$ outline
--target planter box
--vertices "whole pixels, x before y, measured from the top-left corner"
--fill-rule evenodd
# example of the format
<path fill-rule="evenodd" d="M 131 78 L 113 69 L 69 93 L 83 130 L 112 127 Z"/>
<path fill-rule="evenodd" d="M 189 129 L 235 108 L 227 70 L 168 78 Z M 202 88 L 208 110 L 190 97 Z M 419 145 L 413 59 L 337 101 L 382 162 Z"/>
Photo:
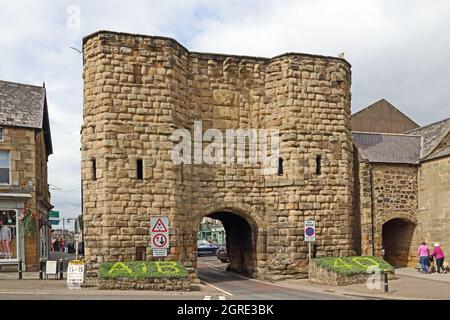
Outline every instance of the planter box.
<path fill-rule="evenodd" d="M 344 286 L 348 285 L 366 283 L 369 277 L 374 274 L 366 273 L 359 273 L 348 275 L 338 273 L 334 271 L 328 270 L 324 268 L 319 266 L 312 260 L 309 267 L 309 281 L 315 283 L 333 286 Z M 389 272 L 388 277 L 391 280 L 396 279 L 394 272 Z M 384 281 L 384 275 L 381 274 L 381 281 Z"/>

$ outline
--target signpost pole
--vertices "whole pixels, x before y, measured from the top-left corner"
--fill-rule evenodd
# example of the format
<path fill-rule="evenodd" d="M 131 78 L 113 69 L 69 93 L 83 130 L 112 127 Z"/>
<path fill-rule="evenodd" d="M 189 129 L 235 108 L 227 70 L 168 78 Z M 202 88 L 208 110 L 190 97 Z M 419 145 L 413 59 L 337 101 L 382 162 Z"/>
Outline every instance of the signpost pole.
<path fill-rule="evenodd" d="M 308 260 L 311 260 L 311 242 L 308 242 L 308 249 L 309 253 L 308 256 Z"/>

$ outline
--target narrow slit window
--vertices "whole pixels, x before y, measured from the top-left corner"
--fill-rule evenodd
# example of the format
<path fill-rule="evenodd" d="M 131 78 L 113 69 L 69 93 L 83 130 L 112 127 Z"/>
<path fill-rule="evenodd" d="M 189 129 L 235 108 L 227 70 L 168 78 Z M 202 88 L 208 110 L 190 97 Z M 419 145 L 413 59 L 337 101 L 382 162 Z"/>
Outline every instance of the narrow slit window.
<path fill-rule="evenodd" d="M 133 73 L 134 83 L 137 84 L 142 84 L 142 73 L 141 69 L 142 69 L 141 65 L 133 65 Z"/>
<path fill-rule="evenodd" d="M 96 161 L 94 158 L 92 161 L 92 176 L 93 180 L 97 180 L 97 168 Z"/>
<path fill-rule="evenodd" d="M 316 175 L 321 175 L 322 173 L 322 158 L 321 156 L 317 156 L 316 159 Z"/>
<path fill-rule="evenodd" d="M 284 170 L 283 163 L 284 162 L 283 158 L 279 158 L 278 163 L 278 176 L 282 176 L 284 174 Z"/>
<path fill-rule="evenodd" d="M 137 178 L 138 180 L 142 180 L 144 179 L 143 174 L 143 161 L 142 159 L 138 159 L 137 162 Z"/>

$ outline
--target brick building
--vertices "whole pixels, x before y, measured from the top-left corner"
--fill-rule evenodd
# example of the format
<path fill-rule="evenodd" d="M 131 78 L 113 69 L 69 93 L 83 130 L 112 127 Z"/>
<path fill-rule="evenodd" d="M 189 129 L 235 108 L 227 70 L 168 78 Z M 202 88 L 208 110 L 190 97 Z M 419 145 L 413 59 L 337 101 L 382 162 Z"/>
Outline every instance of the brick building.
<path fill-rule="evenodd" d="M 373 130 L 375 132 L 361 132 L 353 131 L 353 140 L 356 147 L 354 155 L 355 161 L 355 230 L 362 230 L 360 234 L 356 231 L 355 250 L 358 254 L 382 256 L 384 250 L 385 259 L 397 266 L 417 266 L 416 249 L 421 241 L 426 241 L 431 249 L 436 241 L 440 243 L 446 253 L 450 252 L 450 118 L 427 126 L 419 127 L 384 99 L 381 103 L 377 103 L 357 113 L 352 121 L 358 125 L 367 124 L 367 131 Z M 397 121 L 385 121 L 386 107 Z M 403 133 L 398 133 L 406 128 L 410 129 Z M 359 130 L 364 130 L 364 126 L 359 126 Z"/>
<path fill-rule="evenodd" d="M 38 259 L 48 257 L 49 234 L 48 213 L 51 208 L 47 177 L 47 164 L 48 158 L 52 153 L 52 146 L 45 87 L 41 87 L 0 81 L 0 220 L 12 231 L 12 240 L 10 244 L 11 260 L 22 258 L 28 270 L 36 270 Z M 0 248 L 0 262 L 5 259 L 5 248 Z"/>

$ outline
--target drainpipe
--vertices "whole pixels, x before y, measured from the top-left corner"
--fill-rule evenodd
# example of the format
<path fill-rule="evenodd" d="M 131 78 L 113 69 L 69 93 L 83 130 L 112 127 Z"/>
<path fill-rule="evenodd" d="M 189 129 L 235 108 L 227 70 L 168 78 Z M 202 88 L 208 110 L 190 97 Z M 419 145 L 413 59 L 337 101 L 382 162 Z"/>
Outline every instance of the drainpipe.
<path fill-rule="evenodd" d="M 374 206 L 374 197 L 373 178 L 373 167 L 369 162 L 369 179 L 370 184 L 371 210 L 371 232 L 372 252 L 372 256 L 375 256 L 375 233 L 374 214 L 375 209 Z"/>

